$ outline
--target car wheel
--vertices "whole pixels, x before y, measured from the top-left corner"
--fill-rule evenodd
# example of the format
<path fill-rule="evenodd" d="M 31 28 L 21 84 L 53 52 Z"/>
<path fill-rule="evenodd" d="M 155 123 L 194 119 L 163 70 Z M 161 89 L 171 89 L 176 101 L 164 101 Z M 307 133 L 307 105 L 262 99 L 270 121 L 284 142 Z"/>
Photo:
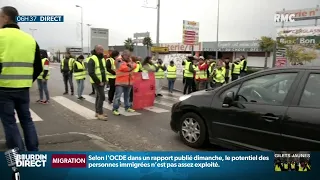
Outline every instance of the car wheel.
<path fill-rule="evenodd" d="M 185 113 L 187 114 L 183 115 L 180 121 L 179 132 L 180 137 L 183 142 L 187 145 L 194 148 L 198 148 L 202 147 L 207 144 L 206 143 L 207 135 L 207 131 L 206 126 L 202 118 L 197 115 L 198 114 L 192 113 Z"/>

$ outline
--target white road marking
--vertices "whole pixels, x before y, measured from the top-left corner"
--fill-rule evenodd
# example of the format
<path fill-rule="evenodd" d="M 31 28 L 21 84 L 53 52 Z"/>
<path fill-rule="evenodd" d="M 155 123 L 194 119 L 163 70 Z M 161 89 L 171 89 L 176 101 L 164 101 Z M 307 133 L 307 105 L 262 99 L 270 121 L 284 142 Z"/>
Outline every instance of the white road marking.
<path fill-rule="evenodd" d="M 160 113 L 169 112 L 169 110 L 164 109 L 156 107 L 157 106 L 149 106 L 151 107 L 142 108 L 145 110 L 151 111 L 156 113 Z M 162 102 L 161 101 L 161 105 L 167 106 L 170 107 L 172 107 L 173 104 L 170 106 L 170 104 Z M 124 103 L 124 99 L 125 98 L 121 97 L 121 103 Z M 154 102 L 157 104 L 160 104 L 159 101 Z M 106 96 L 107 98 L 107 93 Z M 164 105 L 165 104 L 167 105 Z"/>
<path fill-rule="evenodd" d="M 95 119 L 95 112 L 69 99 L 62 96 L 57 96 L 52 98 L 54 100 L 58 103 L 70 110 L 79 115 L 89 120 L 94 119 Z"/>
<path fill-rule="evenodd" d="M 124 108 L 123 107 L 119 107 L 119 111 L 121 115 L 126 116 L 134 116 L 141 115 L 141 113 L 135 112 L 126 112 Z M 87 101 L 94 104 L 95 102 L 95 98 L 88 95 L 83 95 L 83 96 L 85 99 Z M 113 106 L 106 102 L 104 102 L 103 107 L 103 108 L 107 109 L 111 111 L 113 110 Z"/>
<path fill-rule="evenodd" d="M 38 116 L 33 110 L 29 109 L 30 111 L 31 117 L 34 122 L 39 121 L 43 121 L 43 119 Z M 20 123 L 19 120 L 18 116 L 16 111 L 15 110 L 15 114 L 16 122 L 19 123 Z"/>

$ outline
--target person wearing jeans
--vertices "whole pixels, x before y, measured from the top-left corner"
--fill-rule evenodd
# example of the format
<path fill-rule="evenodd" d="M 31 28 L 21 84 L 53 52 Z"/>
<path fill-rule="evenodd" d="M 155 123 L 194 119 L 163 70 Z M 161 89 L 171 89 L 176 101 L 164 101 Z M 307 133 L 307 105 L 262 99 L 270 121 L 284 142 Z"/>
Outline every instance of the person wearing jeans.
<path fill-rule="evenodd" d="M 170 61 L 170 65 L 167 68 L 167 75 L 168 85 L 168 89 L 169 93 L 173 93 L 174 85 L 176 78 L 176 71 L 177 69 L 174 63 L 174 61 Z"/>
<path fill-rule="evenodd" d="M 129 103 L 130 97 L 130 92 L 132 88 L 133 80 L 133 71 L 136 67 L 136 65 L 130 58 L 130 51 L 126 50 L 122 53 L 121 58 L 117 61 L 116 66 L 116 74 L 115 87 L 116 85 L 115 97 L 113 103 L 113 114 L 117 116 L 120 115 L 119 111 L 118 111 L 120 104 L 120 99 L 123 92 L 124 95 L 124 100 L 125 110 L 128 112 L 136 112 L 130 107 L 133 106 Z"/>
<path fill-rule="evenodd" d="M 39 92 L 40 99 L 36 101 L 39 103 L 46 104 L 48 104 L 50 99 L 49 96 L 48 85 L 48 81 L 50 76 L 49 67 L 49 61 L 46 53 L 42 53 L 41 55 L 42 59 L 42 65 L 43 69 L 42 73 L 38 76 L 37 81 L 38 88 Z M 46 99 L 44 99 L 43 95 L 45 94 Z"/>
<path fill-rule="evenodd" d="M 84 81 L 86 77 L 86 74 L 85 65 L 83 61 L 84 59 L 83 55 L 80 55 L 77 59 L 74 64 L 73 71 L 74 71 L 73 74 L 75 79 L 77 83 L 77 88 L 78 100 L 83 100 L 86 98 L 82 97 L 82 96 L 84 89 Z"/>
<path fill-rule="evenodd" d="M 68 94 L 68 84 L 69 82 L 71 93 L 71 95 L 74 95 L 74 90 L 72 74 L 73 70 L 73 65 L 75 60 L 72 58 L 70 53 L 68 52 L 67 52 L 64 59 L 61 62 L 61 72 L 63 76 L 63 79 L 65 87 L 65 92 L 63 93 L 64 95 Z"/>

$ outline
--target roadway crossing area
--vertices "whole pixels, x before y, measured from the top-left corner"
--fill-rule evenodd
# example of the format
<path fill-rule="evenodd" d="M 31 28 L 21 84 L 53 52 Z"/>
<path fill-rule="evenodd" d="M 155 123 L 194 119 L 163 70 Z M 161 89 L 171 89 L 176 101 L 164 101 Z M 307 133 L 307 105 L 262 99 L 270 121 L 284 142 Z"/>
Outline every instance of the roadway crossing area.
<path fill-rule="evenodd" d="M 55 96 L 51 98 L 51 100 L 68 110 L 88 120 L 95 119 L 94 114 L 95 116 L 95 110 L 94 106 L 95 100 L 95 96 L 83 95 L 86 100 L 78 100 L 76 96 L 64 95 L 59 96 Z M 155 113 L 155 115 L 161 113 L 170 113 L 173 104 L 179 101 L 179 97 L 183 95 L 177 92 L 171 93 L 166 92 L 164 89 L 162 92 L 163 96 L 161 97 L 157 97 L 155 101 L 154 106 L 150 107 L 147 107 L 142 110 L 138 110 L 132 113 L 126 112 L 123 106 L 124 104 L 123 98 L 121 98 L 121 106 L 119 109 L 120 115 L 125 117 L 136 116 L 142 116 L 146 113 Z M 32 109 L 33 104 L 31 102 L 30 109 L 31 115 L 34 122 L 45 121 L 45 117 L 42 117 L 36 113 Z M 103 107 L 106 112 L 111 119 L 112 117 L 112 105 L 105 101 Z M 18 118 L 16 114 L 17 123 L 19 123 Z M 51 104 L 45 105 L 50 106 Z M 108 96 L 106 93 L 106 97 Z"/>

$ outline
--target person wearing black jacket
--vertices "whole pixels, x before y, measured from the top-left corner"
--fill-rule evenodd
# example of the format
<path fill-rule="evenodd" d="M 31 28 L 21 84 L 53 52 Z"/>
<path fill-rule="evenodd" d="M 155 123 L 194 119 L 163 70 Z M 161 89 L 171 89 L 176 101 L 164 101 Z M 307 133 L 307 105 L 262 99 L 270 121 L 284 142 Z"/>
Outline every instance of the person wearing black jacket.
<path fill-rule="evenodd" d="M 95 95 L 95 90 L 92 84 L 92 92 L 88 95 Z M 92 50 L 90 55 L 88 58 L 87 56 L 87 64 L 89 60 L 91 58 L 89 57 L 93 55 L 92 54 L 95 52 Z M 86 69 L 88 69 L 87 66 L 86 64 Z"/>
<path fill-rule="evenodd" d="M 39 147 L 37 132 L 30 113 L 30 99 L 29 90 L 33 82 L 35 81 L 42 71 L 42 63 L 40 53 L 40 49 L 36 41 L 32 37 L 32 36 L 20 30 L 19 26 L 17 25 L 16 18 L 19 14 L 16 8 L 9 6 L 1 7 L 0 14 L 0 28 L 8 28 L 7 31 L 0 31 L 1 42 L 0 55 L 1 53 L 0 72 L 0 117 L 4 130 L 6 141 L 7 149 L 19 148 L 20 151 L 25 151 L 25 146 L 28 151 L 39 151 L 38 145 Z M 16 67 L 17 69 L 23 65 L 33 69 L 34 70 L 30 78 L 29 75 L 11 76 L 7 73 L 13 68 Z M 14 109 L 18 115 L 25 139 L 25 145 L 19 131 L 15 116 Z M 21 57 L 26 57 L 25 61 L 31 59 L 30 63 L 17 63 L 25 60 L 21 59 Z M 17 80 L 14 86 L 6 78 Z M 17 83 L 22 79 L 25 85 Z M 11 31 L 14 35 L 10 36 L 7 32 Z M 18 53 L 24 54 L 22 56 Z"/>
<path fill-rule="evenodd" d="M 189 94 L 193 92 L 194 90 L 195 92 L 195 87 L 194 76 L 190 77 L 185 77 L 185 81 L 183 94 Z M 189 72 L 193 74 L 196 72 L 194 68 L 194 56 L 193 58 L 192 56 L 187 58 L 187 62 L 190 62 L 189 67 L 185 67 L 186 70 L 187 68 Z M 187 64 L 186 62 L 185 65 Z M 186 73 L 185 71 L 184 73 Z"/>
<path fill-rule="evenodd" d="M 96 93 L 95 110 L 96 108 L 96 117 L 100 120 L 106 120 L 106 116 L 103 112 L 103 106 L 105 99 L 105 86 L 107 82 L 106 75 L 105 66 L 103 62 L 104 60 L 105 62 L 104 55 L 104 50 L 102 46 L 100 45 L 96 45 L 93 54 L 93 56 L 89 58 L 88 65 L 88 73 L 93 82 L 95 82 L 91 84 L 94 86 Z M 101 78 L 102 79 L 99 79 L 96 73 L 96 63 L 93 58 L 95 55 L 98 60 L 100 70 Z"/>
<path fill-rule="evenodd" d="M 119 56 L 119 52 L 115 50 L 111 53 L 111 57 L 106 60 L 106 65 L 107 75 L 109 87 L 108 96 L 108 100 L 109 104 L 113 103 L 114 96 L 115 92 L 115 76 L 116 74 L 115 69 L 116 71 L 115 62 L 116 58 Z"/>

